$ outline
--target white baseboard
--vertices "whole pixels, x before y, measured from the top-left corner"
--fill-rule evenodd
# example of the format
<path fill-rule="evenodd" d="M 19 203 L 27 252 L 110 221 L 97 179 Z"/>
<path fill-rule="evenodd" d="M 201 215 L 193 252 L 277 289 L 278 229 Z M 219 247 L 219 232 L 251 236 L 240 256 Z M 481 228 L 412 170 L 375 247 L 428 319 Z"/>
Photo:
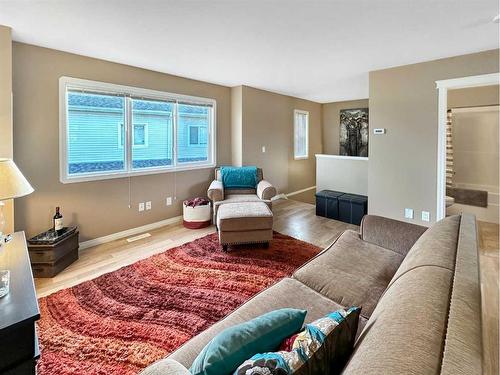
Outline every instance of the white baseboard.
<path fill-rule="evenodd" d="M 164 226 L 178 223 L 182 221 L 182 216 L 178 216 L 138 227 L 115 233 L 105 236 L 97 238 L 82 242 L 79 245 L 80 251 L 91 247 L 110 242 L 116 240 L 136 235 L 145 232 L 159 228 Z"/>
<path fill-rule="evenodd" d="M 303 193 L 304 192 L 314 189 L 316 189 L 316 186 L 313 186 L 306 188 L 296 191 L 289 193 L 286 194 L 286 197 L 288 197 Z"/>

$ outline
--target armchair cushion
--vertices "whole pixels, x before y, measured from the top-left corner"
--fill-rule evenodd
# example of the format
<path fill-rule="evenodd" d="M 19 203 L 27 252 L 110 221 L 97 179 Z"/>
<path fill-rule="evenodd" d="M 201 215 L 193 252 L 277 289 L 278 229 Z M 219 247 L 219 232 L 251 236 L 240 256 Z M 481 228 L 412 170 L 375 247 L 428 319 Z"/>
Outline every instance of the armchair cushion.
<path fill-rule="evenodd" d="M 216 202 L 224 200 L 224 190 L 222 182 L 217 180 L 214 180 L 210 185 L 207 193 L 208 197 L 212 202 Z"/>
<path fill-rule="evenodd" d="M 265 180 L 261 180 L 257 185 L 257 194 L 260 199 L 265 200 L 269 200 L 274 197 L 277 193 L 276 189 L 272 184 Z"/>

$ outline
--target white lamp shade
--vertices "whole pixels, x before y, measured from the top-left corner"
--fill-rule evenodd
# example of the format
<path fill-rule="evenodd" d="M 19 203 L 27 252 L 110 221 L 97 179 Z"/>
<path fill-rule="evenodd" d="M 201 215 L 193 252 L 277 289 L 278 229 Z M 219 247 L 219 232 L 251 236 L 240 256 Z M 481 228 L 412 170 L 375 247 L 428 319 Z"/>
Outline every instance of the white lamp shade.
<path fill-rule="evenodd" d="M 27 195 L 35 191 L 13 161 L 9 159 L 0 158 L 0 200 L 12 199 Z"/>

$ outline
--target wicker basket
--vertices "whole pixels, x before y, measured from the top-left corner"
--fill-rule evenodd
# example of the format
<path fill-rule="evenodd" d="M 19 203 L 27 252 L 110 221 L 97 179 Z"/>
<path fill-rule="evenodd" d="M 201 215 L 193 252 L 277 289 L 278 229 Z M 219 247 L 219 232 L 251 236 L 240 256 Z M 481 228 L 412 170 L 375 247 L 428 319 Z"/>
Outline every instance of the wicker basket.
<path fill-rule="evenodd" d="M 210 203 L 193 207 L 189 206 L 188 207 L 184 201 L 183 206 L 183 224 L 186 228 L 193 229 L 198 229 L 206 227 L 211 224 L 211 207 Z"/>

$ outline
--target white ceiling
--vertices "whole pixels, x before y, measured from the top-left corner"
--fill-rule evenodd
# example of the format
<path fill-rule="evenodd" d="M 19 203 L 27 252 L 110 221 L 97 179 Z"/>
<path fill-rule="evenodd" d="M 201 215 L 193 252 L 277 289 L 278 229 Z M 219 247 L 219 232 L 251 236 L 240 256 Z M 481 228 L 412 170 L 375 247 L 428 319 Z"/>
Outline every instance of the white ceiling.
<path fill-rule="evenodd" d="M 368 98 L 368 71 L 496 48 L 499 44 L 499 25 L 491 21 L 499 12 L 499 0 L 337 0 L 333 1 L 291 0 L 180 0 L 174 1 L 134 0 L 90 0 L 12 1 L 0 0 L 0 24 L 12 26 L 14 40 L 229 86 L 246 85 L 321 102 Z"/>

